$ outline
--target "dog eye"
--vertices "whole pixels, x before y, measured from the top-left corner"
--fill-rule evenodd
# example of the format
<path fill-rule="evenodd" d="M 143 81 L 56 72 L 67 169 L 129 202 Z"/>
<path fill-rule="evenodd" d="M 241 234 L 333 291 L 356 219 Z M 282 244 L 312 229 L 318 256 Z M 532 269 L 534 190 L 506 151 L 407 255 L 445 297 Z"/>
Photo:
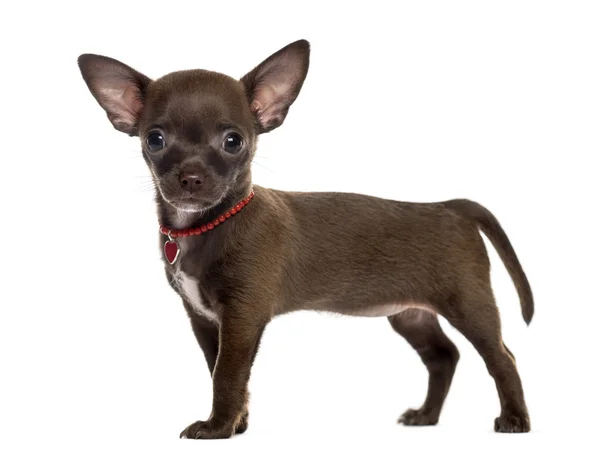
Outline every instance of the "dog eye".
<path fill-rule="evenodd" d="M 233 154 L 239 152 L 242 147 L 243 143 L 242 139 L 239 134 L 235 133 L 229 133 L 225 138 L 222 145 L 223 149 L 227 152 Z"/>
<path fill-rule="evenodd" d="M 166 142 L 161 134 L 156 132 L 153 132 L 148 135 L 146 139 L 146 143 L 148 148 L 150 152 L 158 152 L 166 146 Z"/>

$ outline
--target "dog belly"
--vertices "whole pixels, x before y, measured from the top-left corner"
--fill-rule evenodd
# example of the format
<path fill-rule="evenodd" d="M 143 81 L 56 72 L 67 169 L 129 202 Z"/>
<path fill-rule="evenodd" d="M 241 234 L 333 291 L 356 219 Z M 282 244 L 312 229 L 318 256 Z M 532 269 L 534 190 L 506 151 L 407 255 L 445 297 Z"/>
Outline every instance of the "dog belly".
<path fill-rule="evenodd" d="M 400 302 L 379 304 L 375 304 L 368 306 L 354 307 L 349 309 L 335 310 L 340 313 L 347 315 L 363 317 L 389 317 L 403 312 L 408 309 L 419 309 L 436 314 L 436 312 L 430 307 L 423 303 L 411 301 L 407 302 Z"/>

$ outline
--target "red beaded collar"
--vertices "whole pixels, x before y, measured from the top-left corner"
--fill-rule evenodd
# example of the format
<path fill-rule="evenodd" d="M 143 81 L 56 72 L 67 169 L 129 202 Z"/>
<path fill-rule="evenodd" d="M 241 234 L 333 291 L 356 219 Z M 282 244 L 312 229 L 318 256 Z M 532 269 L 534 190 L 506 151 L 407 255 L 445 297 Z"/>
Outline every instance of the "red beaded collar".
<path fill-rule="evenodd" d="M 167 260 L 170 264 L 174 264 L 178 257 L 180 252 L 180 247 L 175 238 L 186 237 L 200 235 L 214 229 L 216 227 L 228 219 L 242 210 L 254 197 L 254 193 L 252 190 L 251 193 L 230 210 L 213 221 L 207 223 L 198 227 L 178 230 L 169 228 L 163 225 L 161 225 L 159 229 L 161 233 L 168 236 L 169 240 L 164 245 L 164 253 Z"/>

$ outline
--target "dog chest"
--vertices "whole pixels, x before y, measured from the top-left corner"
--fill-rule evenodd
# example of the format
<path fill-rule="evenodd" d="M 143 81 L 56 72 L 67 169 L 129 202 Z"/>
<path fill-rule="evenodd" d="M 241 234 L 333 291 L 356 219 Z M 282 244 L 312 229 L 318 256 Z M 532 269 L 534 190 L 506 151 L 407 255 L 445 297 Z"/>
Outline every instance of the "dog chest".
<path fill-rule="evenodd" d="M 200 293 L 198 280 L 182 271 L 180 268 L 173 273 L 175 283 L 179 290 L 180 294 L 196 313 L 218 324 L 218 316 L 203 300 Z"/>

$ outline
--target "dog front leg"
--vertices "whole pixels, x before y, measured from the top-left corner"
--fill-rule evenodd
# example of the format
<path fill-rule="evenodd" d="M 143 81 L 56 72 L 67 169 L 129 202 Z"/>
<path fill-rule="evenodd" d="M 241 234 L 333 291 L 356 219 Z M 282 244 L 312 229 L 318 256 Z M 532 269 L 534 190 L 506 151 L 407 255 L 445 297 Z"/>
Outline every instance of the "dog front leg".
<path fill-rule="evenodd" d="M 263 332 L 269 320 L 257 321 L 255 312 L 251 313 L 231 312 L 226 311 L 223 316 L 219 331 L 219 352 L 213 374 L 213 406 L 210 418 L 206 421 L 198 421 L 190 425 L 181 433 L 180 437 L 195 439 L 218 439 L 231 437 L 238 427 L 247 411 L 248 395 L 248 385 L 252 364 L 256 355 Z"/>

